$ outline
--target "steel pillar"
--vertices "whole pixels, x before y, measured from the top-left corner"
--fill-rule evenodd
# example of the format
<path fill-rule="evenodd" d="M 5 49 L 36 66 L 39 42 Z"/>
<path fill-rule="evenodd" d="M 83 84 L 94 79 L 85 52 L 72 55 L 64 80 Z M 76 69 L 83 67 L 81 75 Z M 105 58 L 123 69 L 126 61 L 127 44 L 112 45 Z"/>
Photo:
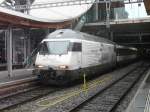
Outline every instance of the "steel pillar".
<path fill-rule="evenodd" d="M 13 60 L 12 58 L 12 63 L 16 63 L 16 57 L 15 59 L 16 53 L 16 48 L 15 50 L 16 46 L 16 37 L 12 39 L 12 56 Z"/>
<path fill-rule="evenodd" d="M 5 30 L 5 60 L 7 60 L 7 30 Z"/>
<path fill-rule="evenodd" d="M 27 50 L 26 44 L 27 44 L 26 40 L 26 36 L 24 36 L 23 43 L 23 48 L 24 60 L 25 62 L 27 55 L 27 51 L 26 48 Z"/>
<path fill-rule="evenodd" d="M 7 64 L 8 76 L 11 77 L 13 76 L 12 71 L 12 28 L 13 27 L 9 26 L 7 32 L 6 30 L 7 42 Z"/>
<path fill-rule="evenodd" d="M 26 28 L 22 31 L 24 31 L 24 41 L 23 39 L 24 43 L 24 59 L 25 61 L 27 56 L 28 57 L 31 53 L 31 44 L 30 33 L 30 29 Z"/>
<path fill-rule="evenodd" d="M 27 55 L 29 56 L 31 53 L 31 41 L 30 37 L 28 37 L 27 42 Z"/>
<path fill-rule="evenodd" d="M 142 43 L 142 35 L 143 34 L 139 33 L 139 42 Z"/>
<path fill-rule="evenodd" d="M 105 0 L 109 2 L 106 2 L 106 28 L 110 28 L 110 10 L 111 4 L 111 0 Z"/>
<path fill-rule="evenodd" d="M 98 3 L 96 3 L 95 6 L 95 19 L 97 22 L 98 18 L 98 12 L 99 14 L 98 7 Z"/>
<path fill-rule="evenodd" d="M 113 32 L 111 30 L 110 35 L 110 40 L 113 41 Z"/>
<path fill-rule="evenodd" d="M 25 1 L 27 2 L 27 7 L 28 5 L 27 10 L 27 14 L 29 14 L 31 3 L 31 1 L 29 0 Z"/>

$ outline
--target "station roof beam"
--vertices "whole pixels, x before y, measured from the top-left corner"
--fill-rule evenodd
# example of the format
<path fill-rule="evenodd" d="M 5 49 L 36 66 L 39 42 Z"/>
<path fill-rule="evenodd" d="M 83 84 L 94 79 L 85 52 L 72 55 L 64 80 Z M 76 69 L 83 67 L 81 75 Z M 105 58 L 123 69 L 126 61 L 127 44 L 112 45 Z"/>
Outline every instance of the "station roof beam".
<path fill-rule="evenodd" d="M 70 25 L 71 23 L 71 21 L 57 22 L 53 22 L 44 20 L 40 20 L 29 15 L 24 14 L 20 12 L 12 11 L 14 10 L 7 9 L 0 7 L 0 26 L 1 28 L 6 27 L 9 25 L 13 26 L 14 27 L 24 27 L 39 28 L 64 28 Z"/>

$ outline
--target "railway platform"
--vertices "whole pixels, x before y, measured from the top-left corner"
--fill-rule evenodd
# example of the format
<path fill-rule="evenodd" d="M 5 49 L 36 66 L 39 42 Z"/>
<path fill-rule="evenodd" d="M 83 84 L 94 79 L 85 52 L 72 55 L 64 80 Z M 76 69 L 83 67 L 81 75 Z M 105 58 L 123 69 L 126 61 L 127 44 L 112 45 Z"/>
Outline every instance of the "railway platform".
<path fill-rule="evenodd" d="M 16 80 L 20 80 L 28 78 L 34 77 L 34 75 L 32 75 L 32 69 L 17 69 L 12 71 L 13 75 L 10 77 L 8 75 L 8 71 L 0 71 L 0 85 L 5 84 L 3 83 L 15 82 Z"/>
<path fill-rule="evenodd" d="M 147 75 L 143 81 L 134 97 L 128 107 L 125 112 L 150 112 L 150 68 L 147 74 Z"/>

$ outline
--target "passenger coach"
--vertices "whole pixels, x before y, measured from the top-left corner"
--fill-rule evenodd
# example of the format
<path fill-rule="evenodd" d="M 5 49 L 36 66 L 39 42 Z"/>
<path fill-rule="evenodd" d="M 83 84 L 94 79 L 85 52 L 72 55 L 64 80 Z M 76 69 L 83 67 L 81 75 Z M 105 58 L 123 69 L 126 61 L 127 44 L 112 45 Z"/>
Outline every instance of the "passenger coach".
<path fill-rule="evenodd" d="M 117 60 L 118 65 L 121 65 L 129 63 L 133 61 L 137 58 L 137 52 L 138 50 L 136 48 L 124 46 L 118 45 L 116 45 Z"/>

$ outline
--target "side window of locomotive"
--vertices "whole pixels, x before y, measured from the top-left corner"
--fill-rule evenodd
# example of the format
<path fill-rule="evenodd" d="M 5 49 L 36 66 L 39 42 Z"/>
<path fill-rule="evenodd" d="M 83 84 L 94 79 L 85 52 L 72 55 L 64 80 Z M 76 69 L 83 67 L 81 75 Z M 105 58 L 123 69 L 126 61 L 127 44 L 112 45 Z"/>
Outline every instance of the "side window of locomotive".
<path fill-rule="evenodd" d="M 77 52 L 82 51 L 82 47 L 81 43 L 74 42 L 70 44 L 71 46 L 71 51 L 76 51 Z"/>
<path fill-rule="evenodd" d="M 48 49 L 46 43 L 45 42 L 41 44 L 39 50 L 39 54 L 44 54 L 42 55 L 48 54 Z"/>

